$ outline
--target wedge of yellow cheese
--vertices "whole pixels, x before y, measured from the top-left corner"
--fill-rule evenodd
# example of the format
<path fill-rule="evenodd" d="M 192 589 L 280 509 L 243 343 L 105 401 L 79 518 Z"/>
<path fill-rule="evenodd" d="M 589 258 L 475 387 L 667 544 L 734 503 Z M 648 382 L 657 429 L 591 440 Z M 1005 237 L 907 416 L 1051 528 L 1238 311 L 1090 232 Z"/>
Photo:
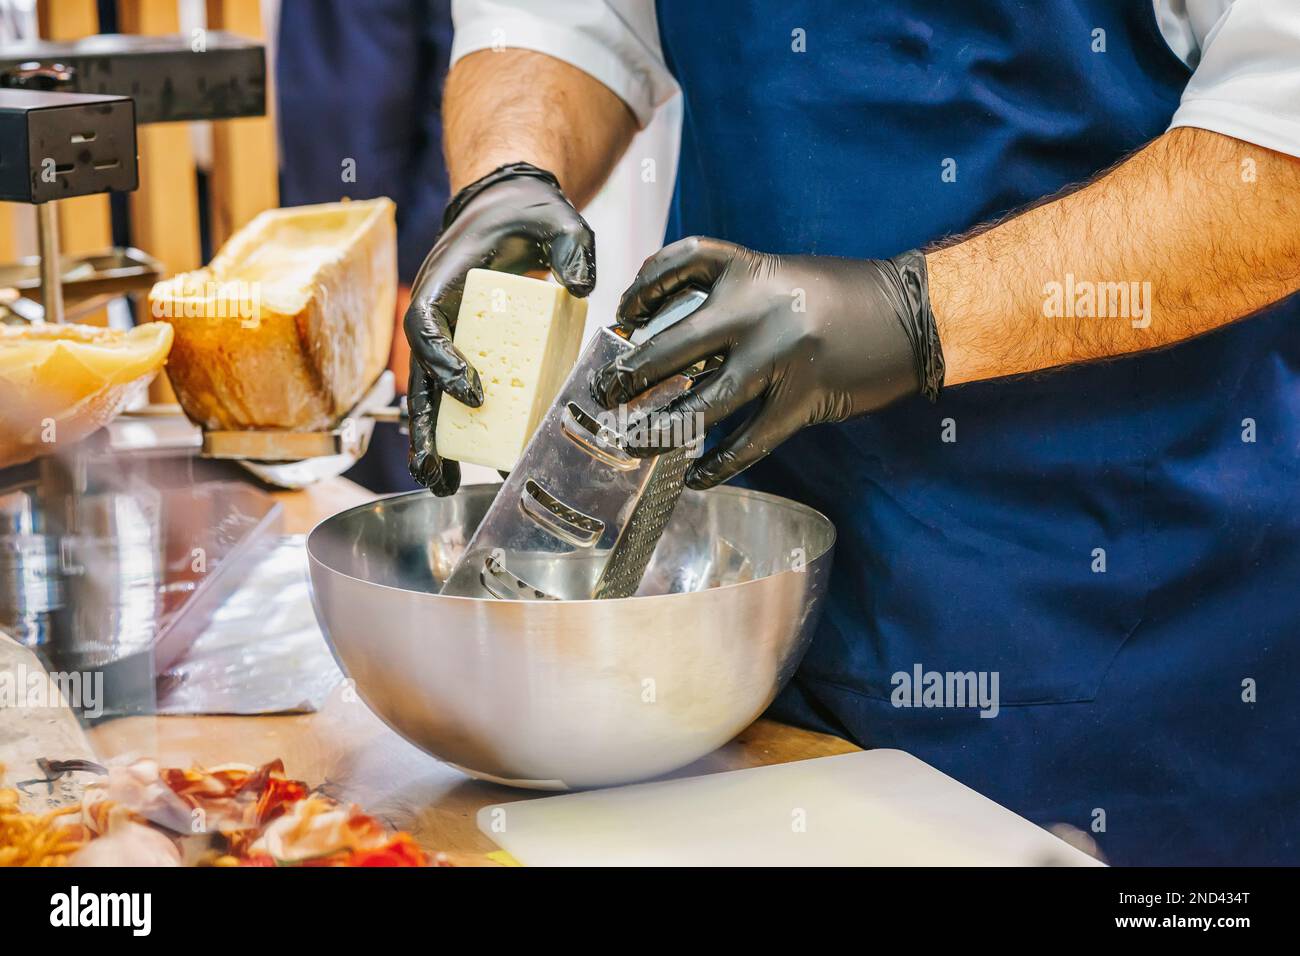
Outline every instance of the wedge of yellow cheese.
<path fill-rule="evenodd" d="M 206 428 L 317 430 L 333 427 L 354 406 L 387 365 L 394 325 L 397 282 L 395 207 L 390 199 L 378 199 L 276 209 L 262 212 L 230 238 L 208 267 L 157 283 L 149 295 L 152 315 L 175 328 L 175 343 L 168 369 L 169 378 L 188 417 Z"/>
<path fill-rule="evenodd" d="M 69 447 L 107 423 L 141 393 L 163 365 L 173 341 L 172 329 L 164 323 L 148 323 L 127 331 L 80 325 L 0 326 L 0 468 Z"/>
<path fill-rule="evenodd" d="M 581 346 L 587 308 L 586 300 L 574 297 L 562 287 L 547 281 L 481 269 L 469 271 L 454 334 L 454 344 L 479 371 L 485 400 L 480 408 L 470 408 L 444 395 L 436 428 L 436 449 L 442 457 L 508 471 L 513 468 L 573 367 Z"/>

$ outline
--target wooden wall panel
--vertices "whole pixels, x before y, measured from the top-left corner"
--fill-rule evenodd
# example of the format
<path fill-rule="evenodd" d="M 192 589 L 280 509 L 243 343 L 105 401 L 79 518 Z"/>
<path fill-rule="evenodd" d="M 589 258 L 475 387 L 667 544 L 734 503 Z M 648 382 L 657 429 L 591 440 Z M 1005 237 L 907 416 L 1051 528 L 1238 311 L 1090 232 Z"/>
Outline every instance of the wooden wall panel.
<path fill-rule="evenodd" d="M 112 246 L 112 232 L 110 206 L 108 196 L 96 195 L 63 200 L 59 204 L 59 222 L 62 250 L 71 253 L 98 252 Z M 97 33 L 99 28 L 96 0 L 40 0 L 37 6 L 39 29 L 42 37 L 57 40 L 74 40 Z"/>
<path fill-rule="evenodd" d="M 188 122 L 144 125 L 137 129 L 141 186 L 130 197 L 132 243 L 160 260 L 169 275 L 198 268 L 201 264 L 197 180 Z M 119 24 L 122 32 L 147 35 L 174 34 L 180 30 L 177 0 L 119 0 Z"/>
<path fill-rule="evenodd" d="M 137 127 L 140 187 L 130 196 L 131 243 L 160 260 L 167 276 L 201 267 L 198 185 L 189 122 L 147 124 Z M 145 35 L 172 34 L 180 32 L 179 0 L 118 0 L 119 28 L 122 32 Z M 153 403 L 175 403 L 175 395 L 164 372 L 150 384 L 149 397 Z M 137 305 L 137 322 L 152 321 L 146 296 L 140 296 Z"/>
<path fill-rule="evenodd" d="M 210 211 L 212 249 L 217 250 L 230 235 L 260 212 L 278 206 L 278 160 L 273 110 L 274 96 L 270 73 L 268 69 L 267 116 L 216 122 L 212 124 L 213 157 L 210 178 Z M 265 39 L 259 0 L 206 0 L 207 27 L 229 31 L 252 39 Z"/>
<path fill-rule="evenodd" d="M 10 203 L 0 203 L 0 263 L 11 262 L 22 254 L 19 249 L 18 234 L 20 217 L 25 213 L 30 213 L 30 209 L 20 204 Z"/>

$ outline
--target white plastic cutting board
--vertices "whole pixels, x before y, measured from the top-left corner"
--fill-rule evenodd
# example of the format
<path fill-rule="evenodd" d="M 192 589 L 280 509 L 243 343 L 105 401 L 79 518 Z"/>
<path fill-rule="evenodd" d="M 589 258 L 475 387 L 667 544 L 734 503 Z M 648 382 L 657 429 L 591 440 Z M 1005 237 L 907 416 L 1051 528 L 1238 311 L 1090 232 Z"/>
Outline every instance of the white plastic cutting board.
<path fill-rule="evenodd" d="M 493 805 L 479 810 L 478 827 L 523 865 L 711 865 L 1096 865 L 1097 861 L 1047 832 L 906 753 L 895 750 L 874 750 L 749 769 Z"/>

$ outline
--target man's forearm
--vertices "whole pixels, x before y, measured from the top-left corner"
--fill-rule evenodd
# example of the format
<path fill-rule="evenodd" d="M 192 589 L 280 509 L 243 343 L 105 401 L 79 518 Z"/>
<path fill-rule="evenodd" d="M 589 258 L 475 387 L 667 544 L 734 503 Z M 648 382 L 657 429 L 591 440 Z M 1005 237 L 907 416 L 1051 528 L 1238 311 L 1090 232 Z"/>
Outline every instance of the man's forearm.
<path fill-rule="evenodd" d="M 592 198 L 634 135 L 637 125 L 628 107 L 605 86 L 575 67 L 546 55 L 526 50 L 478 51 L 456 62 L 448 76 L 444 101 L 444 145 L 453 193 L 496 167 L 523 160 L 555 173 L 568 197 L 579 209 Z"/>
<path fill-rule="evenodd" d="M 927 256 L 932 303 L 943 347 L 949 385 L 1021 373 L 1169 345 L 1228 324 L 1300 289 L 1300 160 L 1211 132 L 1186 128 L 1171 131 L 1091 185 Z"/>

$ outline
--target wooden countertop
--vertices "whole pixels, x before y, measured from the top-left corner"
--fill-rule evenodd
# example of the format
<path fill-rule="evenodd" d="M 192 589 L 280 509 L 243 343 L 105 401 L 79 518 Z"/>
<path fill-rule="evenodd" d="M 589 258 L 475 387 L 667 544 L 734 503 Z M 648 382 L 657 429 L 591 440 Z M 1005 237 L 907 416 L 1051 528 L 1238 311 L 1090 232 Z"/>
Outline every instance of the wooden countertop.
<path fill-rule="evenodd" d="M 135 755 L 156 757 L 167 766 L 210 765 L 233 762 L 257 764 L 280 757 L 289 774 L 313 786 L 324 784 L 334 796 L 353 801 L 397 827 L 409 830 L 428 852 L 445 851 L 454 863 L 473 865 L 491 864 L 496 846 L 476 828 L 476 811 L 489 804 L 547 795 L 542 792 L 517 790 L 474 780 L 412 746 L 383 724 L 347 687 L 339 687 L 318 713 L 248 717 L 136 717 L 108 721 L 91 730 L 90 739 L 101 756 Z M 760 719 L 728 744 L 673 776 L 688 776 L 846 753 L 859 749 L 847 741 Z M 305 533 L 320 519 L 373 497 L 364 489 L 339 477 L 300 491 L 274 494 L 284 507 L 284 532 Z"/>
<path fill-rule="evenodd" d="M 550 795 L 546 792 L 519 790 L 475 780 L 418 750 L 380 722 L 363 703 L 339 693 L 315 714 L 253 717 L 134 717 L 104 723 L 91 732 L 92 743 L 101 755 L 156 756 L 165 766 L 216 765 L 225 762 L 260 763 L 281 757 L 289 774 L 313 786 L 324 784 L 332 796 L 353 801 L 397 828 L 409 830 L 427 852 L 444 852 L 459 865 L 490 865 L 496 846 L 476 827 L 477 810 L 491 804 Z M 858 749 L 846 741 L 761 719 L 728 744 L 672 776 L 689 776 L 846 753 Z"/>
<path fill-rule="evenodd" d="M 304 489 L 293 491 L 278 491 L 270 495 L 283 507 L 283 533 L 288 534 L 307 533 L 320 521 L 329 516 L 366 502 L 376 497 L 366 489 L 341 477 L 318 482 Z"/>

